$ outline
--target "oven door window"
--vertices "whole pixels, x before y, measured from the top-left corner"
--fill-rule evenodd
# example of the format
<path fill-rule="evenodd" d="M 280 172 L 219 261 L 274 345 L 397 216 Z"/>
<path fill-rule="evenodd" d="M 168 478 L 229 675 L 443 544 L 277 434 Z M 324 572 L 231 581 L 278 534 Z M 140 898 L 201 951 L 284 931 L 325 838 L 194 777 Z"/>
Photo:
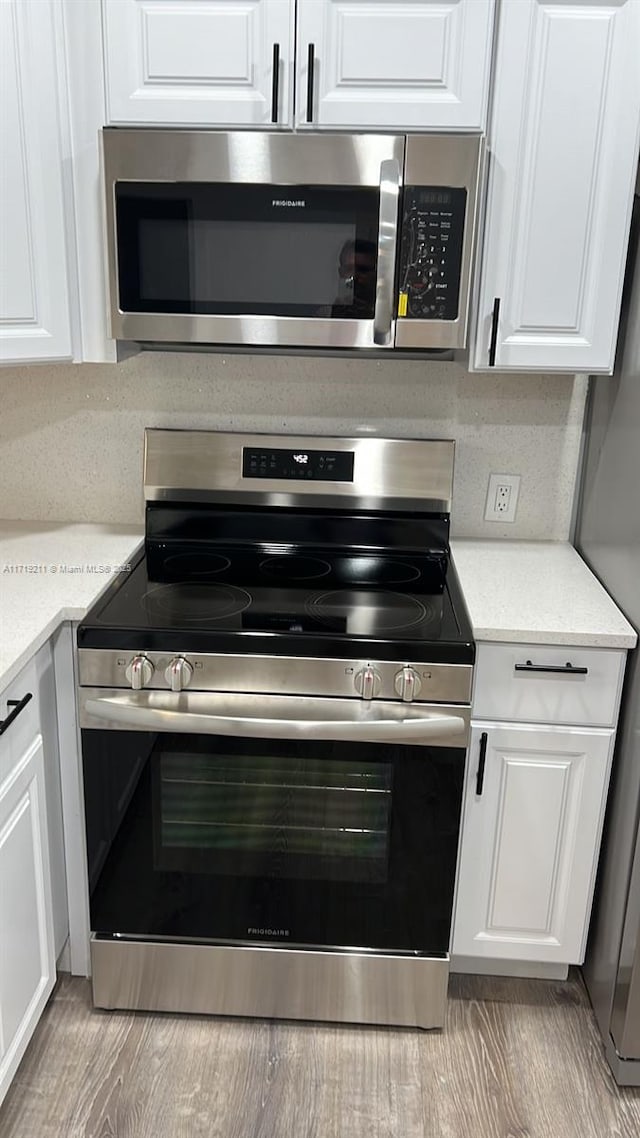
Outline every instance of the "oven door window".
<path fill-rule="evenodd" d="M 120 183 L 115 187 L 119 296 L 119 306 L 123 312 L 373 319 L 376 283 L 379 194 L 377 188 L 207 184 L 199 183 Z"/>
<path fill-rule="evenodd" d="M 83 751 L 92 930 L 97 934 L 155 938 L 351 947 L 444 954 L 448 951 L 458 841 L 465 753 L 458 749 L 310 741 L 304 742 L 83 730 Z"/>
<path fill-rule="evenodd" d="M 357 760 L 312 759 L 280 754 L 212 754 L 208 748 L 186 750 L 178 745 L 156 753 L 152 764 L 155 869 L 259 878 L 384 883 L 388 877 L 393 766 L 389 763 Z"/>

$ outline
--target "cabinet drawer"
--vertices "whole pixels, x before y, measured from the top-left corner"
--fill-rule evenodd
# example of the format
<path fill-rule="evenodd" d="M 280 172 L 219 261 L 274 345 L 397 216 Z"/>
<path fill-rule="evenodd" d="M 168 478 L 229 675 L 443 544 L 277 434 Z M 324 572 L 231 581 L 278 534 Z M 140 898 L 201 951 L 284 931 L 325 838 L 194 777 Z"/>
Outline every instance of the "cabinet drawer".
<path fill-rule="evenodd" d="M 501 720 L 596 726 L 615 726 L 626 655 L 625 650 L 534 644 L 479 644 L 476 664 L 473 717 Z"/>

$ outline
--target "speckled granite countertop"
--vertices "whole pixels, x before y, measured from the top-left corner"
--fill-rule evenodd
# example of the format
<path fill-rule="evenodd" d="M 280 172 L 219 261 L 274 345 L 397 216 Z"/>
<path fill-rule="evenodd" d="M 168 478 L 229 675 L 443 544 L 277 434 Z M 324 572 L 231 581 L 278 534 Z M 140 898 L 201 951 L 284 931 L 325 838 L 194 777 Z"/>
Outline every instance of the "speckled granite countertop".
<path fill-rule="evenodd" d="M 564 543 L 456 540 L 451 546 L 477 640 L 585 645 L 604 647 L 633 648 L 637 635 L 574 549 Z M 143 538 L 141 531 L 132 527 L 72 523 L 0 522 L 0 691 L 16 676 L 20 669 L 63 621 L 81 619 L 121 566 L 126 565 Z"/>
<path fill-rule="evenodd" d="M 636 633 L 575 549 L 569 543 L 456 540 L 450 544 L 477 640 L 578 645 L 633 649 L 637 640 Z"/>
<path fill-rule="evenodd" d="M 16 676 L 22 667 L 63 621 L 81 619 L 121 566 L 126 565 L 143 538 L 140 529 L 114 525 L 0 521 L 0 691 Z"/>

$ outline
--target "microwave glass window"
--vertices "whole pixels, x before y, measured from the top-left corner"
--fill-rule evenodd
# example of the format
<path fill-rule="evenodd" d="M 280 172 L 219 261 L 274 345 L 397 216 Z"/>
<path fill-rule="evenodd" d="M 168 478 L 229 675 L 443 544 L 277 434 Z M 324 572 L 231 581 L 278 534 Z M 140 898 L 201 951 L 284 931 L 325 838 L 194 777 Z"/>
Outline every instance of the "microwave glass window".
<path fill-rule="evenodd" d="M 307 316 L 371 319 L 374 311 L 377 258 L 378 191 L 371 188 L 299 187 L 275 199 L 273 187 L 212 185 L 153 185 L 120 183 L 116 188 L 120 309 L 130 312 L 167 312 L 207 314 Z"/>

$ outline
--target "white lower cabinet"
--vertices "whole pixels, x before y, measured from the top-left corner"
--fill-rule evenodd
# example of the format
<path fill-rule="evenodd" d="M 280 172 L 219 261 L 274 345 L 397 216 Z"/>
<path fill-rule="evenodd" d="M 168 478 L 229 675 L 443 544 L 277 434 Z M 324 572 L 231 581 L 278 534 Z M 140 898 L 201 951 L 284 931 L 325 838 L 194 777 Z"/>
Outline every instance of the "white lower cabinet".
<path fill-rule="evenodd" d="M 568 964 L 583 961 L 614 738 L 614 730 L 482 722 L 473 723 L 466 784 L 453 945 L 453 954 L 471 958 Z"/>
<path fill-rule="evenodd" d="M 0 736 L 0 1103 L 4 1097 L 53 988 L 56 975 L 56 957 L 68 931 L 64 877 L 60 806 L 57 731 L 51 645 L 46 644 L 0 697 L 0 718 L 7 727 Z M 18 712 L 10 723 L 5 723 L 12 712 Z"/>

